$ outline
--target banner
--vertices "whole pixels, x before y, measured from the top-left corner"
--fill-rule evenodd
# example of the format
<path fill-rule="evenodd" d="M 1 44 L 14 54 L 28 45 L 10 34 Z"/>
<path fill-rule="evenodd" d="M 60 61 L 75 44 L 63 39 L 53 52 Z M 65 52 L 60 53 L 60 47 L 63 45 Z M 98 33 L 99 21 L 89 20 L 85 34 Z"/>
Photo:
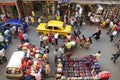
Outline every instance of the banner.
<path fill-rule="evenodd" d="M 63 3 L 67 2 L 67 3 L 71 1 L 69 0 L 64 0 L 60 1 Z"/>

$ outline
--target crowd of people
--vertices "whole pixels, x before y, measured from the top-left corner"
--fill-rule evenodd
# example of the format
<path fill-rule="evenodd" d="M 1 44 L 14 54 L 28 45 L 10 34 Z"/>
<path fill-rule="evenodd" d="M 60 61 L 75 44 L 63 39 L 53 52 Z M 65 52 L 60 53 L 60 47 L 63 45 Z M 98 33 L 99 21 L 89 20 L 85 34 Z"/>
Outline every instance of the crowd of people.
<path fill-rule="evenodd" d="M 60 7 L 59 7 L 55 15 L 55 19 L 58 20 L 62 20 L 64 23 L 69 24 L 74 28 L 73 31 L 74 29 L 73 33 L 72 33 L 66 37 L 66 38 L 62 43 L 60 48 L 56 48 L 54 51 L 55 63 L 56 63 L 58 58 L 60 57 L 69 59 L 73 53 L 73 51 L 77 48 L 84 48 L 89 49 L 91 45 L 92 44 L 93 44 L 92 38 L 94 37 L 97 41 L 98 40 L 100 39 L 101 31 L 101 27 L 105 26 L 108 30 L 107 34 L 110 34 L 110 41 L 113 41 L 115 35 L 116 36 L 118 32 L 119 34 L 120 26 L 120 21 L 119 19 L 115 17 L 113 19 L 105 18 L 107 19 L 102 19 L 99 24 L 99 28 L 98 26 L 96 30 L 89 38 L 86 38 L 84 34 L 81 33 L 80 27 L 83 25 L 84 21 L 83 16 L 78 13 L 79 9 L 75 11 L 77 12 L 75 13 L 71 13 L 71 15 L 66 15 L 70 12 L 69 11 L 65 11 L 63 14 L 60 10 Z M 49 43 L 53 44 L 52 45 L 52 46 L 57 45 L 59 45 L 59 33 L 56 32 L 55 34 L 51 31 L 47 34 L 49 35 L 39 34 L 40 48 L 42 48 L 44 50 L 42 56 L 43 54 L 43 57 L 38 59 L 38 62 L 36 66 L 32 66 L 33 71 L 31 74 L 24 71 L 27 70 L 29 72 L 31 68 L 29 66 L 31 66 L 31 63 L 28 65 L 27 66 L 27 62 L 31 61 L 32 57 L 36 57 L 35 56 L 32 52 L 35 52 L 31 50 L 32 51 L 30 54 L 26 54 L 24 58 L 22 60 L 22 64 L 25 65 L 21 67 L 21 70 L 23 70 L 26 79 L 24 80 L 31 80 L 31 75 L 33 75 L 37 77 L 36 80 L 41 80 L 38 77 L 38 75 L 41 76 L 41 72 L 44 73 L 44 74 L 49 76 L 50 74 L 50 66 L 48 58 L 49 50 Z M 8 46 L 10 42 L 11 42 L 13 38 L 17 38 L 20 40 L 21 44 L 23 44 L 27 42 L 29 43 L 29 37 L 27 33 L 20 27 L 17 29 L 18 28 L 14 25 L 13 24 L 9 30 L 4 30 L 2 34 L 3 34 L 5 41 L 4 41 Z M 114 56 L 111 59 L 113 60 L 114 64 L 115 62 L 118 58 L 120 55 L 119 47 L 120 45 L 120 40 L 118 40 L 118 41 L 115 45 L 118 49 L 117 53 L 112 55 Z M 35 23 L 34 17 L 32 16 L 26 16 L 24 20 L 28 25 L 32 24 L 31 25 Z M 98 61 L 101 55 L 101 51 L 97 51 L 99 52 L 94 55 L 95 56 Z M 0 55 L 1 56 L 0 61 L 1 61 L 2 57 L 5 62 L 8 61 L 2 52 Z M 37 19 L 37 23 L 40 24 L 41 22 L 41 18 L 43 17 L 38 17 Z M 2 49 L 1 47 L 0 49 L 4 51 L 3 45 L 2 47 L 1 45 Z M 43 72 L 41 71 L 40 73 L 38 72 L 42 69 L 40 68 L 42 67 Z M 5 23 L 7 20 L 5 16 L 5 18 Z M 78 30 L 75 30 L 75 26 L 76 28 Z M 32 74 L 35 73 L 36 71 L 36 74 Z M 92 16 L 91 14 L 90 16 Z M 41 62 L 42 60 L 42 64 Z"/>

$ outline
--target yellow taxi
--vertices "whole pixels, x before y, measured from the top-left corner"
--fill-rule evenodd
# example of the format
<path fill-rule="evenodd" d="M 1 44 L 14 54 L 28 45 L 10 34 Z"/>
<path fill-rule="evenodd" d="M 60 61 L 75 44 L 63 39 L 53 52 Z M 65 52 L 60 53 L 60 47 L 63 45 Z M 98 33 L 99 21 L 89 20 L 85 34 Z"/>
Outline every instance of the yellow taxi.
<path fill-rule="evenodd" d="M 61 21 L 53 20 L 51 20 L 47 23 L 40 23 L 36 29 L 37 32 L 40 33 L 47 34 L 51 31 L 54 33 L 58 32 L 59 34 L 59 36 L 65 36 L 65 37 L 70 34 L 71 34 L 72 30 L 72 26 L 70 25 L 65 24 Z"/>

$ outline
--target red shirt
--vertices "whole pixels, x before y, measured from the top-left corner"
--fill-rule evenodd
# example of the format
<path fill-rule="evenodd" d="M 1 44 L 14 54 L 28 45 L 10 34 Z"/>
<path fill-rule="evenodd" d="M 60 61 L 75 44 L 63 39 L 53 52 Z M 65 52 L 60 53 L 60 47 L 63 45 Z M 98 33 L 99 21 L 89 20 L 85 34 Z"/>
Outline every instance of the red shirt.
<path fill-rule="evenodd" d="M 24 39 L 22 35 L 22 34 L 21 32 L 18 36 L 18 37 L 22 42 Z"/>

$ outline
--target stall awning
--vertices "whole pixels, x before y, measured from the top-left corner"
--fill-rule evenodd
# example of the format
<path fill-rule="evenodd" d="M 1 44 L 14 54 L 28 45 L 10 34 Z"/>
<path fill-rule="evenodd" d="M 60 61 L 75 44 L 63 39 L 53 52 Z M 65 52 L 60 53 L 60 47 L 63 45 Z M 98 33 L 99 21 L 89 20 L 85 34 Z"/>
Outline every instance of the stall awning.
<path fill-rule="evenodd" d="M 0 0 L 0 6 L 15 6 L 15 2 L 18 0 Z"/>
<path fill-rule="evenodd" d="M 0 0 L 0 3 L 13 3 L 18 0 Z"/>

